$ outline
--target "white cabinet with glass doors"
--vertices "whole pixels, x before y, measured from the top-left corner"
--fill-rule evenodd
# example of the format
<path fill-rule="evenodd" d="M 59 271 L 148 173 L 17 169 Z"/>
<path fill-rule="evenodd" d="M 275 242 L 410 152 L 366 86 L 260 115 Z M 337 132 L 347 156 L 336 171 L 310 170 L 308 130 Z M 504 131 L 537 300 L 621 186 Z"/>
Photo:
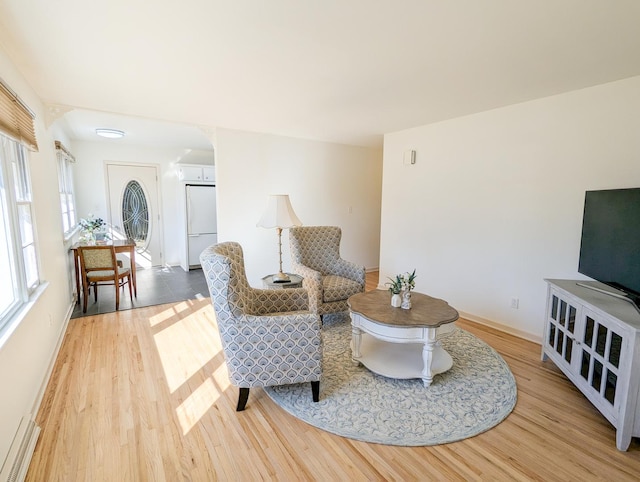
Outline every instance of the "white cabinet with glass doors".
<path fill-rule="evenodd" d="M 640 314 L 631 303 L 589 288 L 593 287 L 599 290 L 615 291 L 601 283 L 588 281 L 584 282 L 572 280 L 548 280 L 548 293 L 542 352 L 542 360 L 551 359 L 616 429 L 616 445 L 619 450 L 627 450 L 632 436 L 640 436 L 640 407 L 638 403 L 640 384 Z"/>

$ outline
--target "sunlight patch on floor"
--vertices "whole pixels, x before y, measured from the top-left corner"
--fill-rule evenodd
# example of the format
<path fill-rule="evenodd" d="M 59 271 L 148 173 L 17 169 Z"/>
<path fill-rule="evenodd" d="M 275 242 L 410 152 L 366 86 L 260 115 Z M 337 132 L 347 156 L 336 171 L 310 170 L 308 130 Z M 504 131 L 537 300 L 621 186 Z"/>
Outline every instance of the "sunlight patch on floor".
<path fill-rule="evenodd" d="M 225 363 L 223 363 L 213 372 L 212 377 L 222 392 L 231 386 L 228 371 Z"/>
<path fill-rule="evenodd" d="M 174 303 L 172 307 L 173 310 L 178 313 L 191 309 L 193 304 L 191 300 L 185 300 L 185 301 Z"/>
<path fill-rule="evenodd" d="M 135 258 L 136 264 L 137 269 L 149 269 L 153 266 L 149 251 L 145 251 L 143 252 L 136 252 Z"/>
<path fill-rule="evenodd" d="M 152 327 L 160 324 L 176 315 L 176 314 L 192 309 L 192 303 L 188 300 L 186 301 L 173 303 L 170 308 L 165 310 L 160 313 L 149 318 L 150 326 Z"/>
<path fill-rule="evenodd" d="M 153 316 L 149 317 L 149 323 L 150 327 L 152 327 L 160 324 L 176 315 L 176 311 L 172 306 L 172 308 L 165 310 L 158 314 Z"/>
<path fill-rule="evenodd" d="M 169 389 L 172 393 L 186 382 L 222 351 L 217 332 L 207 316 L 201 316 L 202 309 L 184 318 L 176 320 L 154 335 L 154 339 L 163 368 Z M 152 323 L 156 324 L 158 320 L 152 320 Z"/>
<path fill-rule="evenodd" d="M 176 413 L 184 435 L 186 435 L 193 427 L 220 397 L 221 393 L 216 387 L 211 378 L 207 379 L 195 390 L 191 394 L 187 399 L 176 408 Z"/>

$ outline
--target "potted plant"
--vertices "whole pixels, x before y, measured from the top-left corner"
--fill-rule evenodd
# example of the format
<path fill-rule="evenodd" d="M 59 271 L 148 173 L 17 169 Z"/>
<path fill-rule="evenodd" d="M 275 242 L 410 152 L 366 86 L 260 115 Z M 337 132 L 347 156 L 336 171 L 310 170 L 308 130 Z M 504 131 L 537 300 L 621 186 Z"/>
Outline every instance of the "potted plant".
<path fill-rule="evenodd" d="M 401 308 L 406 309 L 411 309 L 411 291 L 415 286 L 416 270 L 414 269 L 412 273 L 405 273 L 402 277 L 402 291 L 403 291 L 401 303 Z"/>
<path fill-rule="evenodd" d="M 80 219 L 79 224 L 83 234 L 83 240 L 86 242 L 95 242 L 98 236 L 104 241 L 107 235 L 104 231 L 104 227 L 106 227 L 106 224 L 102 218 L 95 218 L 91 213 L 86 219 L 84 218 Z"/>
<path fill-rule="evenodd" d="M 388 277 L 389 281 L 385 284 L 388 288 L 391 294 L 391 306 L 396 307 L 400 307 L 402 299 L 400 294 L 401 294 L 403 287 L 403 280 L 401 275 L 396 275 L 395 279 Z"/>

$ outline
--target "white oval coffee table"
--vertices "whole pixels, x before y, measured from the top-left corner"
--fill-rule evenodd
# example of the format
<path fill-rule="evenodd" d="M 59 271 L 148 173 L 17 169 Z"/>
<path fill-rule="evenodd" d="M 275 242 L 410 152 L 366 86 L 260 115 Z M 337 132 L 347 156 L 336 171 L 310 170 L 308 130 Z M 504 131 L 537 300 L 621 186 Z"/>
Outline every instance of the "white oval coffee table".
<path fill-rule="evenodd" d="M 459 318 L 458 312 L 445 301 L 419 293 L 412 292 L 412 308 L 408 310 L 391 307 L 389 291 L 376 290 L 354 295 L 348 299 L 352 326 L 352 340 L 351 345 L 353 362 L 362 364 L 375 373 L 391 378 L 407 379 L 414 378 L 421 378 L 426 388 L 431 384 L 435 375 L 449 370 L 453 364 L 453 359 L 438 342 L 438 337 L 450 332 L 456 327 L 452 324 Z"/>

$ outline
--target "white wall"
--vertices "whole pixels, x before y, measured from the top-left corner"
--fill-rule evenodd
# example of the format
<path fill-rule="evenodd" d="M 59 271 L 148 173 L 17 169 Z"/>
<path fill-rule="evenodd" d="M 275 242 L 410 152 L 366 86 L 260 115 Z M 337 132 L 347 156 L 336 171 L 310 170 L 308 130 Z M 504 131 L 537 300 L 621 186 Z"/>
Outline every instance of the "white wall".
<path fill-rule="evenodd" d="M 44 125 L 44 108 L 40 101 L 2 50 L 0 50 L 0 76 L 36 114 L 35 128 L 40 152 L 30 154 L 30 168 L 41 279 L 48 282 L 44 291 L 27 312 L 15 331 L 9 335 L 5 332 L 0 337 L 0 385 L 2 392 L 0 399 L 0 467 L 6 457 L 10 446 L 22 417 L 35 409 L 48 374 L 57 347 L 71 312 L 69 285 L 66 268 L 67 251 L 64 245 L 58 192 L 56 159 L 54 145 L 54 138 Z"/>
<path fill-rule="evenodd" d="M 183 204 L 180 196 L 182 187 L 176 175 L 176 162 L 184 156 L 184 149 L 157 149 L 119 144 L 118 140 L 93 142 L 77 141 L 72 144 L 71 149 L 77 161 L 74 167 L 74 177 L 77 211 L 80 218 L 93 214 L 106 220 L 108 219 L 106 174 L 105 161 L 111 161 L 134 164 L 153 164 L 159 167 L 160 177 L 159 181 L 163 227 L 163 248 L 165 265 L 178 266 L 185 249 L 185 231 L 175 228 L 183 225 Z M 209 152 L 211 163 L 213 152 Z"/>
<path fill-rule="evenodd" d="M 336 225 L 342 228 L 341 254 L 344 258 L 369 268 L 377 268 L 379 252 L 381 172 L 382 158 L 380 150 L 223 129 L 216 129 L 216 172 L 218 184 L 218 217 L 219 241 L 237 241 L 243 246 L 247 275 L 251 285 L 261 287 L 261 277 L 278 271 L 277 231 L 255 227 L 266 206 L 268 194 L 289 194 L 293 208 L 304 225 Z M 290 269 L 288 230 L 283 232 L 283 270 Z"/>
<path fill-rule="evenodd" d="M 182 164 L 192 164 L 209 165 L 214 164 L 214 155 L 213 151 L 205 151 L 197 149 L 188 149 L 180 158 L 178 162 Z"/>
<path fill-rule="evenodd" d="M 584 194 L 586 190 L 640 186 L 640 76 L 629 79 L 386 135 L 384 153 L 380 268 L 382 280 L 396 273 L 417 269 L 416 290 L 445 299 L 459 310 L 538 338 L 542 335 L 546 293 L 544 278 L 583 278 L 577 271 Z M 402 165 L 403 150 L 417 150 L 417 163 L 413 166 Z M 510 309 L 511 298 L 519 298 L 520 309 Z"/>

